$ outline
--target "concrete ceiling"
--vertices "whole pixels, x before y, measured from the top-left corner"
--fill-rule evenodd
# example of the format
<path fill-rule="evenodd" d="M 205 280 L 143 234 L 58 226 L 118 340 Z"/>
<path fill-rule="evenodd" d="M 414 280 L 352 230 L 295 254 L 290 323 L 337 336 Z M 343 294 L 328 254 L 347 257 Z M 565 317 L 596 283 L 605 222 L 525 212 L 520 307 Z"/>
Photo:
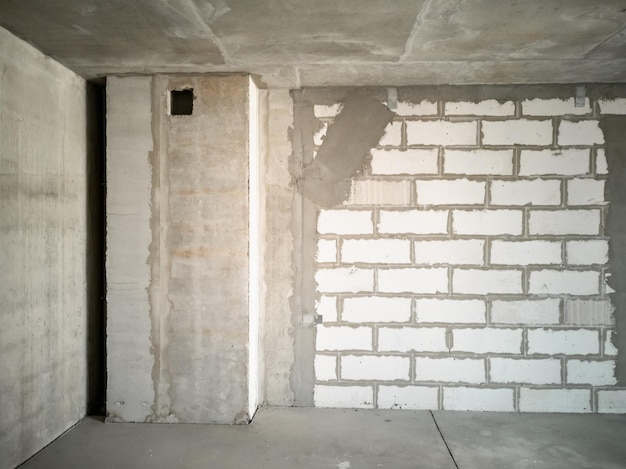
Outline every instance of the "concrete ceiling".
<path fill-rule="evenodd" d="M 282 87 L 355 85 L 480 84 L 626 82 L 626 0 L 210 0 L 0 0 L 0 24 L 79 74 L 88 78 L 113 74 L 200 72 L 247 72 L 257 74 L 269 85 Z"/>

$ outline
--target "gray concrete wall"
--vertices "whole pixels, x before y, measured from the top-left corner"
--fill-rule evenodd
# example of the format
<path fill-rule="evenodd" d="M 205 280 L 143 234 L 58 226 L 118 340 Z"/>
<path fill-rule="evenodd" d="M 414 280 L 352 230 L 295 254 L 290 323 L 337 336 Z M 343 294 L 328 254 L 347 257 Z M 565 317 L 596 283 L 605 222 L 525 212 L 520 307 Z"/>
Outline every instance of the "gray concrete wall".
<path fill-rule="evenodd" d="M 0 468 L 11 468 L 28 458 L 82 418 L 86 408 L 86 327 L 87 319 L 86 296 L 86 82 L 0 27 L 0 266 L 0 439 Z"/>
<path fill-rule="evenodd" d="M 107 408 L 109 420 L 122 421 L 242 423 L 248 421 L 248 169 L 248 75 L 202 77 L 110 78 L 108 88 L 108 202 L 107 206 L 108 230 L 107 278 L 108 282 L 108 385 Z M 169 91 L 192 88 L 195 96 L 193 114 L 189 116 L 170 116 L 167 111 Z"/>

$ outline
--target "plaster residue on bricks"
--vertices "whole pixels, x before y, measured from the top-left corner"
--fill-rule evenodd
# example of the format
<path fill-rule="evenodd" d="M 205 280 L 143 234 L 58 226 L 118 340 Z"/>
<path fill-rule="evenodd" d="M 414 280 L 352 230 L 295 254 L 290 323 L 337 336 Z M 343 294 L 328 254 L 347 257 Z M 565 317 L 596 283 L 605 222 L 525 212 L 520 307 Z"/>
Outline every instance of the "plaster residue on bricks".
<path fill-rule="evenodd" d="M 378 100 L 366 95 L 351 94 L 347 96 L 341 104 L 317 107 L 323 118 L 330 118 L 334 112 L 339 112 L 334 119 L 325 121 L 318 125 L 318 132 L 314 135 L 315 143 L 320 144 L 314 159 L 303 167 L 302 177 L 297 183 L 299 191 L 310 200 L 323 207 L 338 205 L 349 198 L 352 180 L 362 169 L 371 149 L 377 145 L 385 133 L 387 127 L 394 117 L 394 113 Z M 309 119 L 317 119 L 314 113 Z"/>

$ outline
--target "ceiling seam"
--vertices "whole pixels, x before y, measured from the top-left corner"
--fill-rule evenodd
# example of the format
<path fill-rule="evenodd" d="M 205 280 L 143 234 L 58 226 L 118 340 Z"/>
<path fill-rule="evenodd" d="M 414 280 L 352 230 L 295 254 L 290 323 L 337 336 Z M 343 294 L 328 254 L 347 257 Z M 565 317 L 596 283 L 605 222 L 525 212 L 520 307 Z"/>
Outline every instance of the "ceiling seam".
<path fill-rule="evenodd" d="M 424 21 L 424 17 L 430 8 L 434 0 L 427 0 L 422 6 L 421 10 L 417 13 L 416 18 L 411 31 L 404 45 L 403 51 L 398 61 L 400 62 L 404 62 L 407 56 L 412 52 L 414 40 L 420 28 Z"/>

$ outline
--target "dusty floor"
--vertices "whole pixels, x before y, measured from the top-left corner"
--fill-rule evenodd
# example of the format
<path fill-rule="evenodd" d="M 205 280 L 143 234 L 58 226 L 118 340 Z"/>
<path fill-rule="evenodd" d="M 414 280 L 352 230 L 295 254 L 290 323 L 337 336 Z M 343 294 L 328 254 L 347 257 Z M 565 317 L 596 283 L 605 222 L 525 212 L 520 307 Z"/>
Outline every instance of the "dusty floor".
<path fill-rule="evenodd" d="M 119 468 L 224 468 L 321 469 L 394 468 L 488 469 L 492 468 L 609 469 L 626 468 L 626 415 L 517 414 L 454 412 L 345 410 L 300 408 L 261 408 L 250 426 L 115 424 L 88 417 L 20 468 L 86 468 L 90 469 Z"/>

